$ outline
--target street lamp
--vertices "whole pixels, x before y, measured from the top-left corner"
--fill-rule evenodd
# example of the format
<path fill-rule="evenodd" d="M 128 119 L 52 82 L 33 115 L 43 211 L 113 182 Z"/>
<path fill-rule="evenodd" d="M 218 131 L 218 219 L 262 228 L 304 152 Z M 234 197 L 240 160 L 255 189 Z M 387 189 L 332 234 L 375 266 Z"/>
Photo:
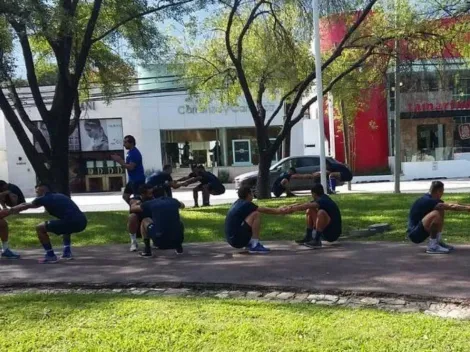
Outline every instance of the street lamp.
<path fill-rule="evenodd" d="M 327 185 L 326 168 L 325 145 L 324 123 L 323 112 L 323 96 L 322 73 L 321 68 L 322 64 L 320 46 L 320 28 L 319 24 L 320 20 L 319 15 L 319 7 L 318 0 L 313 0 L 313 11 L 314 37 L 314 49 L 316 72 L 316 80 L 317 102 L 319 125 L 318 134 L 319 132 L 320 154 L 320 161 L 321 183 L 326 191 L 328 189 Z"/>

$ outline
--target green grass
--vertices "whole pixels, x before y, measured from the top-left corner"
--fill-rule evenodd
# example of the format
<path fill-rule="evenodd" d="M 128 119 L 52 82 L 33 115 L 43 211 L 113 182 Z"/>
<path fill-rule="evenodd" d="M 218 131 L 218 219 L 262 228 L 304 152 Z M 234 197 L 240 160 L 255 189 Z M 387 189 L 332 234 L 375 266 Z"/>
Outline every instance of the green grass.
<path fill-rule="evenodd" d="M 1 350 L 10 352 L 37 351 L 133 351 L 219 351 L 223 352 L 234 351 L 369 351 L 373 352 L 384 351 L 470 351 L 470 323 L 429 317 L 422 314 L 403 314 L 364 309 L 356 309 L 234 300 L 223 300 L 196 298 L 140 297 L 103 294 L 93 295 L 68 294 L 54 295 L 34 294 L 0 295 L 2 336 Z"/>
<path fill-rule="evenodd" d="M 410 206 L 418 195 L 370 194 L 350 194 L 333 196 L 341 208 L 343 219 L 343 234 L 355 229 L 365 228 L 374 223 L 388 223 L 392 225 L 393 230 L 385 234 L 368 238 L 373 240 L 404 241 L 407 216 Z M 126 229 L 127 212 L 92 212 L 87 214 L 90 223 L 85 233 L 74 236 L 74 245 L 80 246 L 119 243 L 128 243 L 128 237 Z M 185 242 L 196 242 L 219 241 L 224 240 L 224 221 L 229 205 L 195 209 L 187 209 L 182 211 L 182 217 L 186 228 L 185 237 Z M 263 216 L 262 231 L 262 239 L 267 240 L 291 240 L 304 233 L 305 223 L 304 214 L 298 213 L 287 216 Z M 25 248 L 34 247 L 38 245 L 34 229 L 36 224 L 49 218 L 45 215 L 33 215 L 24 214 L 8 218 L 10 226 L 11 244 L 17 248 Z M 446 214 L 445 236 L 446 240 L 455 243 L 470 242 L 469 223 L 470 218 L 468 213 L 450 213 Z M 308 200 L 306 197 L 296 199 L 287 199 L 262 201 L 256 203 L 260 205 L 273 207 Z M 470 195 L 464 194 L 449 194 L 445 200 L 451 202 L 470 203 Z"/>

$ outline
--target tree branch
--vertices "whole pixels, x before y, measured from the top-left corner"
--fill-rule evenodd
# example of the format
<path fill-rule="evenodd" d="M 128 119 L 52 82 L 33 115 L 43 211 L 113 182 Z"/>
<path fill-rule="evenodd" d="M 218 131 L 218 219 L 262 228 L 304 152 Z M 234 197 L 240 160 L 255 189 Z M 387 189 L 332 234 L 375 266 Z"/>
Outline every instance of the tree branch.
<path fill-rule="evenodd" d="M 69 136 L 73 134 L 79 123 L 79 121 L 81 114 L 82 111 L 80 105 L 80 100 L 77 93 L 77 96 L 75 100 L 74 101 L 74 116 L 70 123 L 69 128 Z"/>
<path fill-rule="evenodd" d="M 33 123 L 25 110 L 21 100 L 15 87 L 12 81 L 10 80 L 8 89 L 9 89 L 11 99 L 12 99 L 14 106 L 17 111 L 20 118 L 23 123 L 28 129 L 32 134 L 34 138 L 38 143 L 47 159 L 50 157 L 51 153 L 50 147 L 45 138 L 36 125 Z"/>
<path fill-rule="evenodd" d="M 87 26 L 83 39 L 82 44 L 75 67 L 74 78 L 72 87 L 73 91 L 76 91 L 81 77 L 86 64 L 87 60 L 92 44 L 93 44 L 92 39 L 93 33 L 95 29 L 97 21 L 101 9 L 102 1 L 104 0 L 95 0 L 93 7 Z"/>
<path fill-rule="evenodd" d="M 280 102 L 274 111 L 266 124 L 266 127 L 269 127 L 272 122 L 277 115 L 283 107 L 286 100 L 291 96 L 297 91 L 301 84 L 301 82 L 300 82 L 291 90 L 287 93 L 281 98 Z"/>
<path fill-rule="evenodd" d="M 264 4 L 266 4 L 266 0 L 260 0 L 254 7 L 251 12 L 238 38 L 237 43 L 237 58 L 241 63 L 243 51 L 243 42 L 244 38 L 252 24 L 258 16 L 269 13 L 268 11 L 264 11 L 257 13 L 258 9 Z"/>
<path fill-rule="evenodd" d="M 92 44 L 93 44 L 103 39 L 120 28 L 122 26 L 136 19 L 168 8 L 183 5 L 195 1 L 193 0 L 183 0 L 175 3 L 171 3 L 153 8 L 143 12 L 131 16 L 126 19 L 115 25 L 105 32 L 97 37 L 92 39 Z"/>
<path fill-rule="evenodd" d="M 354 23 L 349 29 L 339 44 L 328 59 L 322 64 L 322 71 L 323 71 L 342 54 L 345 44 L 357 29 L 364 21 L 378 0 L 370 0 L 367 6 L 362 10 L 360 15 Z M 289 120 L 291 119 L 296 107 L 300 101 L 304 92 L 307 88 L 313 81 L 316 77 L 315 69 L 302 83 L 294 99 L 291 107 L 287 113 L 285 117 Z"/>
<path fill-rule="evenodd" d="M 39 112 L 42 119 L 47 122 L 49 118 L 49 113 L 44 102 L 42 95 L 40 91 L 35 69 L 35 65 L 31 48 L 26 30 L 26 26 L 15 21 L 11 19 L 10 23 L 14 29 L 19 39 L 21 45 L 27 73 L 27 77 L 31 92 L 37 108 Z"/>

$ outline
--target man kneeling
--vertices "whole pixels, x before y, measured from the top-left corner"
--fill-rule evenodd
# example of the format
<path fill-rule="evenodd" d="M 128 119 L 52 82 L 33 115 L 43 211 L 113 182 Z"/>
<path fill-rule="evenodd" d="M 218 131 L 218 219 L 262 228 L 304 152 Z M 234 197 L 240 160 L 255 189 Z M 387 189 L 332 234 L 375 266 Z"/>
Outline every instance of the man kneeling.
<path fill-rule="evenodd" d="M 428 237 L 430 238 L 426 253 L 431 254 L 446 254 L 455 248 L 446 244 L 442 240 L 442 233 L 444 222 L 444 214 L 445 210 L 469 212 L 470 206 L 466 206 L 457 204 L 445 204 L 441 199 L 444 193 L 444 184 L 440 181 L 433 181 L 430 188 L 430 192 L 415 201 L 410 210 L 408 224 L 407 234 L 409 239 L 414 243 L 418 244 L 424 242 Z"/>
<path fill-rule="evenodd" d="M 283 209 L 288 214 L 300 211 L 306 211 L 306 221 L 307 223 L 306 234 L 304 238 L 295 242 L 311 248 L 322 248 L 322 239 L 328 242 L 335 242 L 340 236 L 342 232 L 342 224 L 341 213 L 337 205 L 329 196 L 324 193 L 324 187 L 320 184 L 315 184 L 311 191 L 313 197 L 313 201 L 308 203 L 288 206 Z"/>
<path fill-rule="evenodd" d="M 145 249 L 140 255 L 143 257 L 152 257 L 150 242 L 151 238 L 155 246 L 161 249 L 175 249 L 177 254 L 183 254 L 182 244 L 184 239 L 184 227 L 180 219 L 179 209 L 184 208 L 184 204 L 175 199 L 171 198 L 165 196 L 165 189 L 161 187 L 155 187 L 153 193 L 155 199 L 149 200 L 140 204 L 134 204 L 131 208 L 131 213 L 142 213 L 151 214 L 151 218 L 149 217 L 144 218 L 141 223 L 141 233 L 144 241 Z"/>
<path fill-rule="evenodd" d="M 276 209 L 270 208 L 259 207 L 253 203 L 253 195 L 250 187 L 244 186 L 238 190 L 238 195 L 239 199 L 233 204 L 226 217 L 225 226 L 225 233 L 227 241 L 233 248 L 247 248 L 251 254 L 266 254 L 271 251 L 259 242 L 260 236 L 260 218 L 261 213 L 268 214 L 283 214 L 280 208 Z"/>

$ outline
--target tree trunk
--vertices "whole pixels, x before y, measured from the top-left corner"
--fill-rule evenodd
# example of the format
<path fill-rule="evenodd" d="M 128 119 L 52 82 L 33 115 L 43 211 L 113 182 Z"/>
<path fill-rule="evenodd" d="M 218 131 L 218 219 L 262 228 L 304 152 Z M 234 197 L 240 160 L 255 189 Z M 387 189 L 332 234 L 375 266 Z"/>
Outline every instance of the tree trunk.
<path fill-rule="evenodd" d="M 351 167 L 350 163 L 351 161 L 350 146 L 349 125 L 345 111 L 344 102 L 345 101 L 341 100 L 340 105 L 342 120 L 343 134 L 344 146 L 345 160 L 345 164 Z M 349 180 L 348 185 L 348 190 L 351 191 L 351 183 Z"/>
<path fill-rule="evenodd" d="M 260 150 L 258 170 L 257 191 L 257 199 L 267 199 L 271 198 L 270 181 L 270 170 L 271 162 L 273 157 L 272 153 L 266 152 L 261 152 Z"/>
<path fill-rule="evenodd" d="M 284 158 L 289 157 L 291 153 L 290 149 L 291 141 L 291 131 L 289 131 L 286 135 L 285 139 L 283 140 L 282 149 L 282 158 Z"/>

